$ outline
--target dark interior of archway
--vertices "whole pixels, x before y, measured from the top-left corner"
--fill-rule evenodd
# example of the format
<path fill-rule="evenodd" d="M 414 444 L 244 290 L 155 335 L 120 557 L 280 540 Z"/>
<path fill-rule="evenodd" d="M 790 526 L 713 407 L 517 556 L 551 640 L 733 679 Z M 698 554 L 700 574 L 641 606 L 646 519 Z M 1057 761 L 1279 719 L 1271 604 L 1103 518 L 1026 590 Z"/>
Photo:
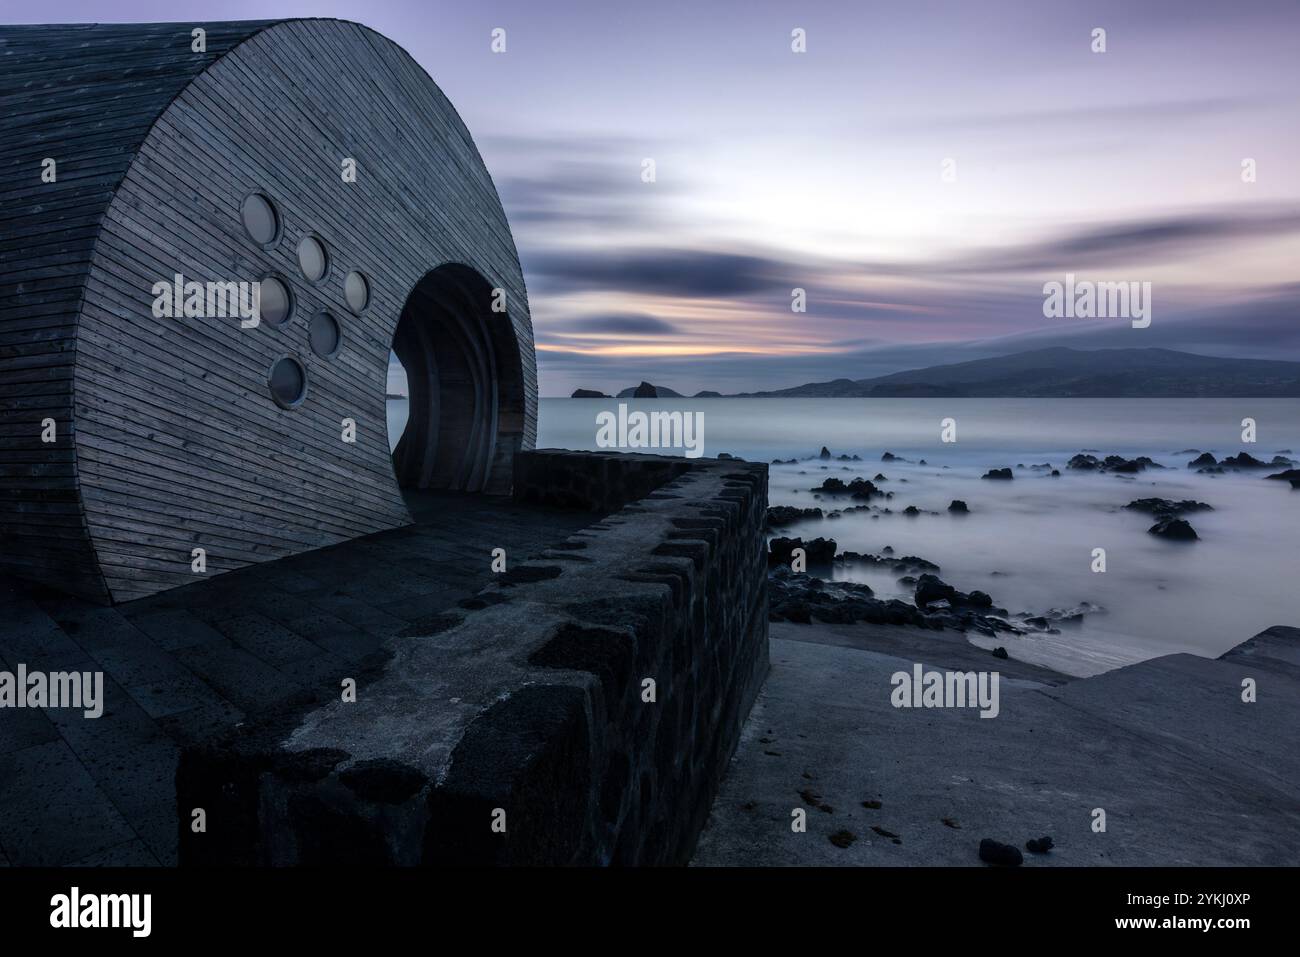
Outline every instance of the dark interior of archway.
<path fill-rule="evenodd" d="M 509 486 L 509 458 L 517 444 L 502 425 L 519 418 L 511 413 L 518 393 L 518 356 L 507 316 L 491 312 L 492 290 L 487 280 L 470 268 L 452 263 L 429 272 L 410 292 L 396 328 L 392 348 L 407 373 L 410 417 L 393 454 L 394 472 L 403 489 L 442 489 L 472 491 L 507 491 Z"/>

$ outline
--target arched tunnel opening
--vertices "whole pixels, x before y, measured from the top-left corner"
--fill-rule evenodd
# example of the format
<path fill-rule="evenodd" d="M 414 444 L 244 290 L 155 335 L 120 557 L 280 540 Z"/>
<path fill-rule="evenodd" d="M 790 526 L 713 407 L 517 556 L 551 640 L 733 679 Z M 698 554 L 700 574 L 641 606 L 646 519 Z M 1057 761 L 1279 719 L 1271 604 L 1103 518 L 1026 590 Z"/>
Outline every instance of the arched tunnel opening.
<path fill-rule="evenodd" d="M 524 398 L 520 360 L 508 312 L 493 312 L 494 287 L 476 270 L 461 264 L 446 264 L 427 273 L 409 292 L 394 333 L 389 371 L 389 393 L 399 388 L 404 375 L 407 397 L 405 421 L 390 398 L 389 423 L 394 473 L 410 504 L 414 490 L 437 490 L 504 494 L 510 491 L 510 462 L 522 439 Z"/>

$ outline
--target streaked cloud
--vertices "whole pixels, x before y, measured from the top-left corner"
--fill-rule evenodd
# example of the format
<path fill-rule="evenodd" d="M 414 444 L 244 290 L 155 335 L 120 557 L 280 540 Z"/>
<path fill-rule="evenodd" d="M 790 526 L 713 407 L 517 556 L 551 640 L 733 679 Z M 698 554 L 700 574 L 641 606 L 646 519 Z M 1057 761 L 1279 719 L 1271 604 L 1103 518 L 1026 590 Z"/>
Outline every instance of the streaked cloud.
<path fill-rule="evenodd" d="M 1157 313 L 1140 343 L 1209 353 L 1300 358 L 1295 288 L 1300 284 L 1299 84 L 1300 5 L 1293 0 L 1093 0 L 1088 4 L 923 0 L 889 7 L 829 2 L 659 0 L 650 5 L 510 0 L 429 11 L 427 0 L 390 0 L 357 11 L 339 0 L 282 0 L 276 15 L 357 18 L 402 44 L 441 86 L 467 124 L 492 174 L 516 237 L 534 315 L 542 394 L 567 394 L 573 387 L 620 388 L 645 378 L 684 391 L 778 389 L 814 379 L 879 375 L 911 367 L 1054 343 L 1135 344 L 1115 326 L 1052 323 L 1041 316 L 1041 283 L 1070 271 L 1090 279 L 1152 280 Z M 101 0 L 52 0 L 13 17 L 46 22 L 205 20 L 262 16 L 244 0 L 122 0 L 107 11 Z M 489 30 L 508 29 L 509 53 L 490 53 Z M 789 53 L 790 28 L 807 29 L 808 53 Z M 1089 51 L 1090 32 L 1099 25 L 1109 32 L 1106 54 Z M 1258 181 L 1242 183 L 1239 166 L 1245 157 L 1258 161 Z M 808 312 L 789 311 L 793 287 L 807 289 Z M 654 184 L 639 177 L 644 158 L 657 161 Z M 956 182 L 940 181 L 940 163 L 955 161 Z"/>

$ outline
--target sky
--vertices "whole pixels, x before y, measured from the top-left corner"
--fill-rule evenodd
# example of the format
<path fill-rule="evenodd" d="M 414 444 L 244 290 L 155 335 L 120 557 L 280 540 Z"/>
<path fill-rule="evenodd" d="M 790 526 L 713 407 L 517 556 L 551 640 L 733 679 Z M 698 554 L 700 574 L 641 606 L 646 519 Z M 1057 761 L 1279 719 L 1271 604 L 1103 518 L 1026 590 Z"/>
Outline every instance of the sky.
<path fill-rule="evenodd" d="M 1204 354 L 1300 359 L 1300 1 L 1234 0 L 791 2 L 748 0 L 526 2 L 387 0 L 356 3 L 249 0 L 53 0 L 37 5 L 1 0 L 2 22 L 184 21 L 333 16 L 363 22 L 404 46 L 442 87 L 465 120 L 496 183 L 515 236 L 529 291 L 542 395 L 565 395 L 578 386 L 612 392 L 645 379 L 683 392 L 773 389 L 840 377 L 856 378 L 1046 346 L 1175 348 Z M 1043 285 L 1069 273 L 1082 280 L 1152 283 L 1152 323 L 1143 330 L 1113 319 L 1045 319 Z M 493 29 L 505 29 L 505 53 L 490 49 Z M 795 288 L 805 290 L 806 312 L 790 308 Z M 791 50 L 795 29 L 805 31 L 806 53 Z M 1105 30 L 1105 52 L 1093 52 L 1097 28 Z M 1254 182 L 1242 181 L 1245 160 L 1254 160 Z M 654 160 L 654 182 L 644 181 L 645 160 Z"/>

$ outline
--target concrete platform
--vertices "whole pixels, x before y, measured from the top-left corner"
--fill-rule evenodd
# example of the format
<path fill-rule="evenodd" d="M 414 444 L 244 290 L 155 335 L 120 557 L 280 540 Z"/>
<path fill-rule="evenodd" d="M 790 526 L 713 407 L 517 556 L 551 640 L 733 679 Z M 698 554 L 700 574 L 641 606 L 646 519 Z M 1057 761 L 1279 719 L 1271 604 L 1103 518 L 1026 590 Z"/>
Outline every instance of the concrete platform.
<path fill-rule="evenodd" d="M 1273 628 L 1214 660 L 1187 655 L 1166 656 L 1088 679 L 1072 679 L 1037 667 L 995 658 L 955 633 L 859 625 L 815 626 L 772 624 L 771 674 L 757 701 L 692 863 L 699 865 L 979 865 L 978 844 L 985 836 L 1023 848 L 1027 839 L 1050 834 L 1057 845 L 1048 855 L 1025 854 L 1025 866 L 1096 865 L 1293 865 L 1300 857 L 1300 751 L 1295 745 L 1300 719 L 1300 628 Z M 918 662 L 938 670 L 1001 672 L 999 717 L 984 720 L 972 709 L 896 709 L 890 705 L 890 676 Z M 1255 678 L 1258 701 L 1241 702 L 1241 681 Z M 792 833 L 791 811 L 807 811 L 807 833 Z M 1092 831 L 1094 808 L 1106 810 L 1106 832 Z M 854 837 L 844 848 L 829 839 L 843 830 Z"/>
<path fill-rule="evenodd" d="M 106 706 L 102 717 L 88 721 L 80 712 L 0 709 L 0 861 L 16 865 L 123 865 L 176 863 L 177 837 L 175 773 L 180 748 L 287 705 L 305 708 L 337 695 L 340 683 L 392 636 L 423 628 L 426 622 L 489 584 L 491 549 L 504 547 L 512 562 L 525 559 L 598 520 L 599 515 L 512 502 L 509 498 L 431 493 L 412 498 L 415 525 L 225 575 L 116 607 L 108 608 L 0 581 L 0 668 L 104 671 Z"/>
<path fill-rule="evenodd" d="M 515 561 L 472 599 L 382 642 L 383 657 L 358 672 L 355 698 L 334 698 L 308 710 L 247 723 L 222 739 L 182 750 L 175 783 L 179 807 L 206 809 L 208 830 L 180 833 L 181 866 L 651 866 L 688 863 L 768 667 L 767 560 L 764 552 L 767 467 L 759 463 L 618 453 L 535 450 L 516 456 L 514 496 L 608 515 L 526 562 Z"/>

